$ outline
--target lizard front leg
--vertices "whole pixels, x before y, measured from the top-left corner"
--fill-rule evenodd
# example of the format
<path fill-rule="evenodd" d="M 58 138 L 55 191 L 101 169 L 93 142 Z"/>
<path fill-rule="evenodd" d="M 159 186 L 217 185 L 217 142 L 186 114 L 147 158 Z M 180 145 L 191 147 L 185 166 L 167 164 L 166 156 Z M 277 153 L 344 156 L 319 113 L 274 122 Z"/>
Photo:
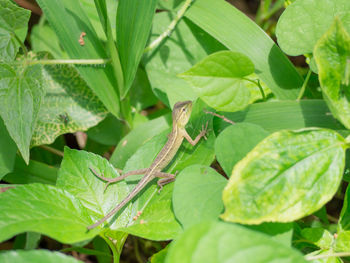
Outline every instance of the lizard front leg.
<path fill-rule="evenodd" d="M 184 128 L 183 133 L 183 135 L 186 140 L 193 146 L 195 146 L 203 136 L 205 140 L 206 139 L 207 139 L 206 135 L 208 131 L 208 121 L 205 126 L 205 128 L 202 124 L 202 128 L 200 132 L 194 140 L 191 137 Z"/>

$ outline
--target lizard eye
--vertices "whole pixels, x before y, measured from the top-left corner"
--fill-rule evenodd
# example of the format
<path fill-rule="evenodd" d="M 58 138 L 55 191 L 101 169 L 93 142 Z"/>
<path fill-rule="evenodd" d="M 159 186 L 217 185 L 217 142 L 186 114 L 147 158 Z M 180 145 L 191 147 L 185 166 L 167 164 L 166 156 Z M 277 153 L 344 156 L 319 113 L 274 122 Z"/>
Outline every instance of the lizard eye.
<path fill-rule="evenodd" d="M 186 108 L 183 108 L 182 111 L 185 112 L 186 112 Z"/>

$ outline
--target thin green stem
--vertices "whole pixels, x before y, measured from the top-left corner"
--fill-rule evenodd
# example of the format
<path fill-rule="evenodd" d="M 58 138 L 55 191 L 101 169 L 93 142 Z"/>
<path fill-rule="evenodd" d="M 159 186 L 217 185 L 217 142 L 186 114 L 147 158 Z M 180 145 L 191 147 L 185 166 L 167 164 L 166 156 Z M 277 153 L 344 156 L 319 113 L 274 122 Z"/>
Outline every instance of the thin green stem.
<path fill-rule="evenodd" d="M 111 59 L 54 59 L 50 60 L 28 60 L 27 63 L 29 65 L 41 64 L 42 65 L 62 65 L 69 64 L 88 65 L 101 65 L 106 64 L 111 61 L 109 60 Z"/>
<path fill-rule="evenodd" d="M 24 53 L 25 57 L 29 56 L 28 55 L 28 51 L 24 44 L 15 33 L 12 33 L 17 42 L 19 43 Z"/>
<path fill-rule="evenodd" d="M 310 68 L 305 79 L 302 87 L 298 96 L 297 101 L 299 101 L 303 96 L 305 91 L 310 78 L 312 72 Z"/>
<path fill-rule="evenodd" d="M 259 89 L 262 95 L 263 100 L 267 99 L 266 98 L 266 96 L 262 87 L 260 83 L 260 82 L 259 78 L 257 81 L 247 78 L 241 78 L 247 81 L 251 82 L 258 86 Z"/>
<path fill-rule="evenodd" d="M 171 22 L 165 31 L 157 38 L 147 47 L 145 48 L 144 53 L 148 52 L 157 47 L 165 38 L 170 36 L 172 32 L 175 28 L 177 24 L 183 16 L 194 0 L 186 0 L 182 7 L 179 9 L 175 17 Z"/>
<path fill-rule="evenodd" d="M 62 157 L 64 156 L 64 153 L 61 151 L 46 145 L 40 145 L 39 147 L 43 149 L 59 156 Z"/>
<path fill-rule="evenodd" d="M 322 259 L 332 257 L 346 257 L 350 256 L 350 252 L 337 252 L 339 253 L 325 254 L 318 255 L 312 256 L 306 256 L 305 259 L 309 261 L 320 259 Z"/>
<path fill-rule="evenodd" d="M 113 263 L 119 263 L 120 259 L 120 257 L 121 253 L 119 253 L 115 245 L 110 239 L 111 238 L 107 237 L 103 234 L 99 235 L 104 239 L 109 246 L 112 252 L 113 256 Z"/>

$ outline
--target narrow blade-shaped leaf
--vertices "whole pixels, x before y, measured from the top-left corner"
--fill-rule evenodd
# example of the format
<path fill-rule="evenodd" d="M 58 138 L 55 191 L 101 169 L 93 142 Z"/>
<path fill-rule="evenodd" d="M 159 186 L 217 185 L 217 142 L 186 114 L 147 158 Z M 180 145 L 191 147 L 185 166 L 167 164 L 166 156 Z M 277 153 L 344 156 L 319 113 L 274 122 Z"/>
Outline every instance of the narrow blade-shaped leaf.
<path fill-rule="evenodd" d="M 0 64 L 0 115 L 4 121 L 5 124 L 10 135 L 17 145 L 26 163 L 29 163 L 29 151 L 30 143 L 35 127 L 44 92 L 42 84 L 42 74 L 40 65 L 28 66 L 11 66 L 4 64 Z"/>
<path fill-rule="evenodd" d="M 101 42 L 98 38 L 84 11 L 81 7 L 79 1 L 62 0 L 37 0 L 38 3 L 42 9 L 51 26 L 57 35 L 62 46 L 70 58 L 79 59 L 106 59 L 107 55 Z M 76 66 L 79 72 L 88 85 L 104 104 L 110 112 L 118 117 L 120 113 L 118 89 L 113 84 L 115 81 L 112 66 L 108 63 L 105 67 L 81 66 Z M 84 38 L 85 43 L 82 47 L 79 42 L 79 37 L 83 31 L 87 34 Z"/>
<path fill-rule="evenodd" d="M 315 48 L 314 54 L 319 73 L 319 78 L 323 95 L 332 113 L 346 128 L 350 129 L 350 36 L 343 26 L 340 20 L 336 19 L 334 23 L 326 34 L 320 39 Z"/>
<path fill-rule="evenodd" d="M 250 58 L 255 66 L 255 72 L 259 77 L 272 91 L 278 99 L 296 99 L 302 84 L 302 79 L 292 64 L 287 58 L 262 29 L 261 29 L 244 14 L 227 2 L 222 0 L 197 0 L 184 15 L 231 50 L 242 53 Z"/>
<path fill-rule="evenodd" d="M 233 170 L 228 184 L 223 193 L 223 198 L 226 210 L 222 216 L 224 220 L 246 224 L 258 224 L 264 222 L 290 222 L 315 212 L 331 199 L 339 187 L 345 166 L 345 151 L 347 147 L 344 138 L 332 130 L 318 129 L 307 129 L 296 131 L 279 131 L 266 138 L 255 147 L 244 159 L 237 163 Z"/>
<path fill-rule="evenodd" d="M 133 81 L 140 61 L 151 29 L 153 17 L 156 9 L 157 0 L 120 0 L 118 5 L 116 29 L 117 33 L 117 46 L 124 74 L 124 83 L 125 87 L 121 95 L 122 99 L 127 93 L 130 88 Z"/>

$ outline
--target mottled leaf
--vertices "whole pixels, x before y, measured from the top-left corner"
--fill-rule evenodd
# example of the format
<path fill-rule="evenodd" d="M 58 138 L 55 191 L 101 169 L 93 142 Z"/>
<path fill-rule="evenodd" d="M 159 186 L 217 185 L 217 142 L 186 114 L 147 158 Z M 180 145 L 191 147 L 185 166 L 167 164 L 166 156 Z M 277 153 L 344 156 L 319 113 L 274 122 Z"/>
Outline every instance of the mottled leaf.
<path fill-rule="evenodd" d="M 334 1 L 330 0 L 298 0 L 288 6 L 278 21 L 276 32 L 278 42 L 283 51 L 290 55 L 294 56 L 303 54 L 312 53 L 317 42 L 328 29 L 331 25 L 336 16 L 343 22 L 346 29 L 350 32 L 350 6 L 348 0 L 338 0 Z"/>
<path fill-rule="evenodd" d="M 290 222 L 315 212 L 331 199 L 337 190 L 341 180 L 344 168 L 346 144 L 344 138 L 332 130 L 318 129 L 306 129 L 295 131 L 283 131 L 277 132 L 264 139 L 243 159 L 234 166 L 230 180 L 223 193 L 223 198 L 225 206 L 225 212 L 222 216 L 223 220 L 248 224 L 258 224 L 262 222 Z"/>
<path fill-rule="evenodd" d="M 107 116 L 107 111 L 101 102 L 92 92 L 74 67 L 66 65 L 52 66 L 46 64 L 43 68 L 43 78 L 46 91 L 39 113 L 38 120 L 31 143 L 32 146 L 44 144 L 50 144 L 61 134 L 87 130 L 90 127 L 94 126 Z M 52 58 L 49 54 L 43 53 L 37 56 L 45 59 Z"/>
<path fill-rule="evenodd" d="M 314 54 L 318 69 L 320 82 L 323 96 L 332 113 L 346 128 L 350 129 L 350 36 L 337 18 L 334 23 L 327 33 L 318 41 L 314 51 Z M 350 28 L 350 4 L 348 4 L 349 8 L 349 30 Z"/>

